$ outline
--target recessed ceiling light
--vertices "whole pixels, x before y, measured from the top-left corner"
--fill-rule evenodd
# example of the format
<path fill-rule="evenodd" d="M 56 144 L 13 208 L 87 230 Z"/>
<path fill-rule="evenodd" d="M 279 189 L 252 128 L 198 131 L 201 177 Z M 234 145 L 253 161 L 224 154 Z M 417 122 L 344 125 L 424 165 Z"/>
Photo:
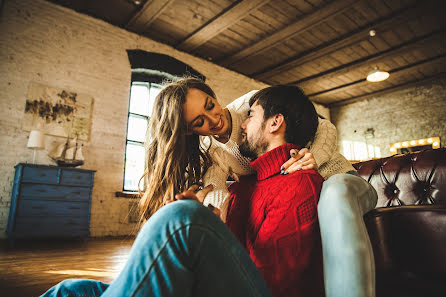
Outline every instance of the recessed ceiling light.
<path fill-rule="evenodd" d="M 369 31 L 369 35 L 372 37 L 376 35 L 376 31 L 372 29 L 372 30 Z"/>

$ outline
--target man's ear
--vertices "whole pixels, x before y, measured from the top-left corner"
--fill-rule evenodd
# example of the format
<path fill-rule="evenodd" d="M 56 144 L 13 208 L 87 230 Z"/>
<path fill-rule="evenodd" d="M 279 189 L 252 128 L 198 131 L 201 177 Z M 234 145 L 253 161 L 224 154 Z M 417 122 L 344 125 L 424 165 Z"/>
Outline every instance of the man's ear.
<path fill-rule="evenodd" d="M 274 133 L 280 130 L 280 128 L 284 126 L 285 122 L 284 117 L 282 114 L 277 114 L 270 118 L 271 119 L 269 127 L 269 131 L 270 133 Z"/>

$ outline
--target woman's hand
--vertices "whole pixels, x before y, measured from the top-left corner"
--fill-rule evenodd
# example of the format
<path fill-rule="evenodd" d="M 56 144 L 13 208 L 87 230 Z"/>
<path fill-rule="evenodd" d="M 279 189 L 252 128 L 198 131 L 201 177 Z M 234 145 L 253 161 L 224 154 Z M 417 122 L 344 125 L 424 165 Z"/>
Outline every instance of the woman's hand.
<path fill-rule="evenodd" d="M 291 158 L 281 166 L 281 174 L 287 174 L 292 173 L 299 170 L 304 170 L 313 169 L 317 170 L 317 165 L 312 153 L 306 148 L 304 148 L 298 151 L 295 149 L 290 150 Z"/>
<path fill-rule="evenodd" d="M 175 195 L 174 199 L 167 200 L 164 204 L 166 205 L 173 202 L 177 200 L 194 200 L 200 203 L 203 203 L 204 199 L 209 192 L 213 189 L 213 185 L 209 185 L 204 188 L 199 187 L 201 186 L 196 185 L 192 185 L 192 186 L 188 188 L 189 189 L 181 193 Z M 210 204 L 209 203 L 208 208 L 218 216 L 220 216 L 220 211 L 219 209 L 214 207 L 214 206 Z"/>
<path fill-rule="evenodd" d="M 203 203 L 204 200 L 206 196 L 209 192 L 213 190 L 213 185 L 211 184 L 203 188 L 200 186 L 195 184 L 188 188 L 188 190 L 183 192 L 184 193 L 177 194 L 176 193 L 175 198 L 179 200 L 184 199 L 190 199 L 195 200 L 201 203 Z"/>

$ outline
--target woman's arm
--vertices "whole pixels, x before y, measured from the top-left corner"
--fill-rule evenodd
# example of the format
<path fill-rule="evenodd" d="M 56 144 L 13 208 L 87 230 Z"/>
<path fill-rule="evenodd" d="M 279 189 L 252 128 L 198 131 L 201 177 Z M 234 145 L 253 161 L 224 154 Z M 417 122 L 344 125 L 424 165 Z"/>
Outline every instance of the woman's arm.
<path fill-rule="evenodd" d="M 207 171 L 203 178 L 203 184 L 206 186 L 213 185 L 213 190 L 208 193 L 204 199 L 203 203 L 206 207 L 210 204 L 219 209 L 220 209 L 220 217 L 224 223 L 226 220 L 230 194 L 228 190 L 226 185 L 226 181 L 229 175 L 228 171 L 223 168 L 218 164 L 214 163 Z"/>
<path fill-rule="evenodd" d="M 236 158 L 225 151 L 221 147 L 211 146 L 210 152 L 209 152 L 212 159 L 212 165 L 208 169 L 203 177 L 203 186 L 213 185 L 213 190 L 208 193 L 202 202 L 207 207 L 210 203 L 215 207 L 220 209 L 221 213 L 220 216 L 224 223 L 226 221 L 227 211 L 229 203 L 230 194 L 227 188 L 226 181 L 230 175 L 237 180 L 237 176 L 232 173 L 232 167 L 238 162 Z"/>
<path fill-rule="evenodd" d="M 315 136 L 314 140 L 309 149 L 313 155 L 317 165 L 319 167 L 326 162 L 330 160 L 337 147 L 337 132 L 336 128 L 330 121 L 323 119 L 319 119 L 319 124 Z"/>

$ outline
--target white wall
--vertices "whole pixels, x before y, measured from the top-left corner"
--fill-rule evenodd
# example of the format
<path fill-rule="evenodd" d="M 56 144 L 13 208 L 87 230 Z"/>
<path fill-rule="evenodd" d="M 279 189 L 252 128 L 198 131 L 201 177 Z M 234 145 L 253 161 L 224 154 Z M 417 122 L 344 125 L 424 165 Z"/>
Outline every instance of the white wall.
<path fill-rule="evenodd" d="M 446 142 L 446 79 L 439 79 L 418 86 L 377 97 L 373 97 L 366 100 L 331 108 L 332 120 L 338 130 L 338 144 L 342 149 L 342 141 L 354 141 L 365 142 L 379 148 L 382 157 L 391 155 L 390 144 L 399 142 L 440 136 L 441 146 L 444 147 Z M 373 138 L 366 139 L 364 133 L 369 127 L 375 131 Z"/>

